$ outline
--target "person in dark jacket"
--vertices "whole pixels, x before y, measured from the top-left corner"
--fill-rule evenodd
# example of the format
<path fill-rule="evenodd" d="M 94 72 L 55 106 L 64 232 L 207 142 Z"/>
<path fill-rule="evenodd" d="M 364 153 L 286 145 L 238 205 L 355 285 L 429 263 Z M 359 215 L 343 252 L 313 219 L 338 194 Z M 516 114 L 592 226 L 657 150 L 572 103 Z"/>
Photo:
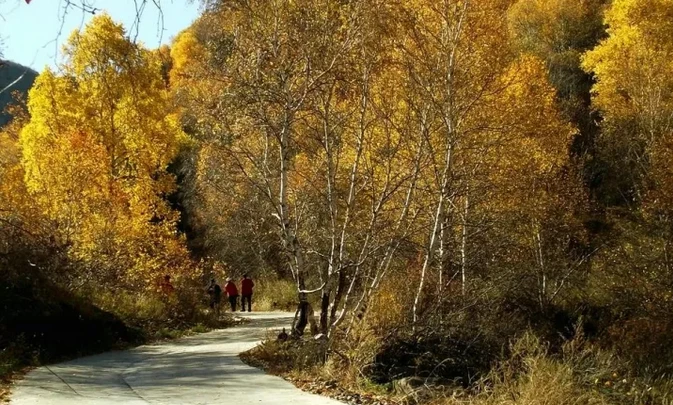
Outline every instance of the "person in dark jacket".
<path fill-rule="evenodd" d="M 228 296 L 228 297 L 231 307 L 232 312 L 236 311 L 237 302 L 238 298 L 238 290 L 235 284 L 231 278 L 227 278 L 227 283 L 225 286 L 225 290 Z"/>
<path fill-rule="evenodd" d="M 248 312 L 251 312 L 251 301 L 253 292 L 254 282 L 249 278 L 247 274 L 244 274 L 241 283 L 241 312 L 245 312 L 245 305 L 247 300 L 248 308 Z"/>
<path fill-rule="evenodd" d="M 210 297 L 210 308 L 214 310 L 215 314 L 219 317 L 220 309 L 220 304 L 222 292 L 221 287 L 217 284 L 215 279 L 213 278 L 210 282 L 209 286 L 207 288 L 207 292 Z"/>

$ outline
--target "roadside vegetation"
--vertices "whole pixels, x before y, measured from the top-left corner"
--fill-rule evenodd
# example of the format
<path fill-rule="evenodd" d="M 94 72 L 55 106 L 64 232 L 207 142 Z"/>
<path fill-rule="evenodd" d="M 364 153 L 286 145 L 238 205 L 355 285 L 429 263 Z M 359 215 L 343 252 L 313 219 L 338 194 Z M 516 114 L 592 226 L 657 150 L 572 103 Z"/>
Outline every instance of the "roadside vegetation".
<path fill-rule="evenodd" d="M 189 175 L 195 188 L 185 201 L 207 251 L 236 268 L 252 267 L 295 280 L 303 319 L 292 332 L 304 340 L 279 344 L 273 339 L 247 355 L 288 376 L 316 376 L 356 391 L 383 391 L 406 401 L 445 403 L 670 403 L 671 325 L 670 200 L 671 70 L 670 0 L 519 1 L 418 1 L 382 2 L 216 2 L 172 44 L 172 85 L 186 122 L 201 144 L 191 151 L 194 171 Z M 315 346 L 308 336 L 317 333 L 327 343 Z M 319 313 L 313 327 L 305 315 L 313 309 Z"/>
<path fill-rule="evenodd" d="M 184 235 L 178 231 L 180 214 L 170 198 L 177 193 L 176 179 L 168 167 L 189 141 L 171 110 L 171 100 L 159 51 L 149 51 L 127 39 L 122 28 L 103 14 L 80 33 L 73 33 L 64 49 L 66 60 L 58 74 L 48 69 L 40 74 L 28 94 L 14 91 L 14 102 L 7 105 L 5 117 L 13 118 L 0 132 L 0 378 L 4 382 L 26 367 L 132 345 L 227 325 L 227 316 L 217 319 L 208 311 L 204 287 L 211 274 L 189 253 Z M 2 69 L 15 69 L 14 64 L 4 64 Z"/>

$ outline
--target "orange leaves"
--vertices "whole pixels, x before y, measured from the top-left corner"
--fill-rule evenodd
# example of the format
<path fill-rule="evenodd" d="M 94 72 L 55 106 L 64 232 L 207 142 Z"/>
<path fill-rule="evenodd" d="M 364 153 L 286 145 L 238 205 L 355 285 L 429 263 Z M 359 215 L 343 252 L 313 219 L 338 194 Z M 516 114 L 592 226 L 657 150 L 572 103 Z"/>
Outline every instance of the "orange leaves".
<path fill-rule="evenodd" d="M 573 130 L 560 116 L 544 60 L 529 56 L 520 57 L 507 34 L 509 0 L 459 1 L 406 0 L 399 2 L 366 2 L 254 1 L 241 8 L 229 3 L 208 12 L 178 38 L 173 46 L 173 91 L 182 109 L 184 123 L 198 136 L 195 210 L 217 252 L 255 240 L 271 245 L 269 239 L 281 234 L 274 247 L 282 246 L 291 259 L 283 264 L 298 267 L 301 260 L 321 273 L 349 262 L 380 269 L 391 264 L 391 256 L 376 264 L 399 237 L 414 250 L 437 250 L 428 240 L 438 236 L 441 224 L 447 258 L 474 248 L 449 246 L 456 231 L 486 239 L 530 229 L 532 222 L 541 223 L 553 216 L 563 192 L 562 170 L 568 163 L 568 146 Z M 244 242 L 230 242 L 229 235 L 243 235 Z M 300 248 L 311 253 L 299 258 Z M 242 218 L 250 227 L 240 227 Z"/>

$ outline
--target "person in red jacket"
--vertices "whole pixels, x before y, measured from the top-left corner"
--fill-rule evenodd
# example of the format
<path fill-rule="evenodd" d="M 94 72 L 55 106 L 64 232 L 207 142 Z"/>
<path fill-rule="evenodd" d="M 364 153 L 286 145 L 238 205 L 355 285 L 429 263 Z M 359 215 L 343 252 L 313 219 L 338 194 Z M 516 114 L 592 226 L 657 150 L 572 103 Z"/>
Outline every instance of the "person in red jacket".
<path fill-rule="evenodd" d="M 254 282 L 249 278 L 247 274 L 244 274 L 241 283 L 241 312 L 245 312 L 245 306 L 246 300 L 248 305 L 248 312 L 251 312 L 251 301 L 253 292 Z"/>
<path fill-rule="evenodd" d="M 227 293 L 228 297 L 231 307 L 232 312 L 235 312 L 236 310 L 237 301 L 238 297 L 238 290 L 235 284 L 230 277 L 229 279 L 228 277 L 225 287 L 225 292 Z"/>

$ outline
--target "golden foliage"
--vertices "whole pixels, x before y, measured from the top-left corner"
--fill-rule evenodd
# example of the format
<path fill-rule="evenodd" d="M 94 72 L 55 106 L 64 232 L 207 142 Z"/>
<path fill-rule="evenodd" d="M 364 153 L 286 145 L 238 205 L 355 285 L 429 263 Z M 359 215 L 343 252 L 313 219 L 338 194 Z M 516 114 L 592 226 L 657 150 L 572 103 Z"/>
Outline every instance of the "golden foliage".
<path fill-rule="evenodd" d="M 125 283 L 135 287 L 153 286 L 155 278 L 164 272 L 185 269 L 188 259 L 184 244 L 175 232 L 177 217 L 164 198 L 175 191 L 175 179 L 166 169 L 187 139 L 175 115 L 170 114 L 170 101 L 163 81 L 161 56 L 128 41 L 121 26 L 115 23 L 106 14 L 97 17 L 80 33 L 74 33 L 65 47 L 67 58 L 62 74 L 57 74 L 48 69 L 39 76 L 29 96 L 28 104 L 30 119 L 20 133 L 20 141 L 26 186 L 36 204 L 45 216 L 56 223 L 58 241 L 70 246 L 72 258 L 91 264 L 94 279 Z"/>
<path fill-rule="evenodd" d="M 624 145 L 623 149 L 636 165 L 634 172 L 647 172 L 652 183 L 649 192 L 641 196 L 651 205 L 669 210 L 673 205 L 670 197 L 671 183 L 670 159 L 673 154 L 673 79 L 671 75 L 673 68 L 673 27 L 670 22 L 673 17 L 673 2 L 669 0 L 615 0 L 606 13 L 605 21 L 608 26 L 609 37 L 593 50 L 587 53 L 583 60 L 583 67 L 594 74 L 597 81 L 592 90 L 594 105 L 603 113 L 607 135 L 613 134 L 617 128 L 630 126 L 634 129 L 614 137 L 613 142 Z"/>

